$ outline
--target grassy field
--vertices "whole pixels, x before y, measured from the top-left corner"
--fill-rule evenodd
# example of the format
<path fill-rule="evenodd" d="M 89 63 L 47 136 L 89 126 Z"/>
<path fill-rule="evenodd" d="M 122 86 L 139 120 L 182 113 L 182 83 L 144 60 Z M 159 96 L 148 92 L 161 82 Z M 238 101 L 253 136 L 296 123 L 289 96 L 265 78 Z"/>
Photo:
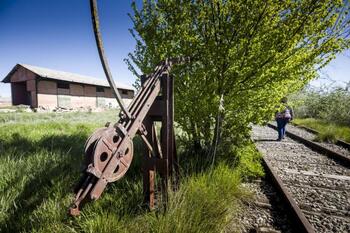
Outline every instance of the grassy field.
<path fill-rule="evenodd" d="M 316 140 L 321 141 L 328 141 L 333 142 L 337 139 L 341 139 L 345 141 L 350 142 L 350 127 L 348 126 L 331 123 L 328 122 L 323 120 L 320 120 L 312 118 L 307 118 L 303 119 L 294 119 L 293 122 L 298 125 L 304 126 L 315 130 L 321 133 L 317 136 Z"/>
<path fill-rule="evenodd" d="M 74 218 L 67 215 L 67 210 L 73 198 L 72 189 L 79 178 L 83 160 L 83 148 L 86 138 L 97 128 L 102 126 L 108 121 L 115 121 L 115 112 L 106 112 L 102 113 L 0 113 L 0 232 L 184 232 L 212 232 L 233 231 L 239 223 L 234 221 L 241 201 L 249 198 L 250 194 L 240 187 L 240 182 L 244 179 L 262 175 L 259 156 L 252 145 L 237 150 L 235 155 L 231 155 L 226 158 L 217 160 L 214 167 L 210 166 L 200 156 L 192 155 L 181 156 L 181 179 L 180 189 L 175 193 L 171 192 L 169 204 L 167 209 L 150 212 L 142 204 L 142 180 L 139 155 L 140 143 L 137 139 L 134 143 L 136 151 L 132 165 L 126 176 L 119 181 L 109 185 L 99 200 L 86 206 L 81 216 Z"/>

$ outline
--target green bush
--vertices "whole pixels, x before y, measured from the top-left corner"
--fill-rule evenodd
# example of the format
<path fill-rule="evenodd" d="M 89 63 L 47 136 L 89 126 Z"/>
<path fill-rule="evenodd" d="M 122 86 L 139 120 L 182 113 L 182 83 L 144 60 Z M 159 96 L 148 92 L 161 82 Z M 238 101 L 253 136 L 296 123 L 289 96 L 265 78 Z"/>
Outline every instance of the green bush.
<path fill-rule="evenodd" d="M 292 96 L 292 101 L 296 105 L 295 109 L 295 113 L 296 117 L 301 118 L 312 118 L 321 119 L 332 123 L 336 123 L 342 125 L 350 125 L 350 91 L 346 88 L 335 88 L 333 89 L 318 89 L 310 90 L 312 89 L 307 89 L 297 94 Z"/>

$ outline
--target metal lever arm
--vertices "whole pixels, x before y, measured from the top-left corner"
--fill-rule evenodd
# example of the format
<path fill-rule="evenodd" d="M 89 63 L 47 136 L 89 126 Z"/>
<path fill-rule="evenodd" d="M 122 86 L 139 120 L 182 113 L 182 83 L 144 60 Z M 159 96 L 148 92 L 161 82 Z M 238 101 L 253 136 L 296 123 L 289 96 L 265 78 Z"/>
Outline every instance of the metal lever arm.
<path fill-rule="evenodd" d="M 106 76 L 112 90 L 119 104 L 122 111 L 124 112 L 128 119 L 131 119 L 131 115 L 130 113 L 125 106 L 124 102 L 123 102 L 112 76 L 104 51 L 101 34 L 99 30 L 99 21 L 97 5 L 97 0 L 90 0 L 90 4 L 92 19 L 93 26 L 96 43 L 98 50 L 100 59 Z"/>

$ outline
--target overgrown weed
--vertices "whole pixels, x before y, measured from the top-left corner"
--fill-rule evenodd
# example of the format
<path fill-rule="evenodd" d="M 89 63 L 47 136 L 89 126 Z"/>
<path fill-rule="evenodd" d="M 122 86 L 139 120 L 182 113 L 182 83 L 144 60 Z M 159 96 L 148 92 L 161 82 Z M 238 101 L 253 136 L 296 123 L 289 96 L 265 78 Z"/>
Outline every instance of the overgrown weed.
<path fill-rule="evenodd" d="M 341 139 L 350 142 L 350 128 L 349 126 L 332 123 L 330 123 L 324 120 L 320 120 L 311 118 L 307 118 L 303 119 L 294 119 L 294 123 L 298 125 L 304 126 L 315 130 L 319 132 L 319 136 L 318 134 L 314 140 L 323 142 L 324 141 L 331 142 L 335 142 L 337 139 Z"/>

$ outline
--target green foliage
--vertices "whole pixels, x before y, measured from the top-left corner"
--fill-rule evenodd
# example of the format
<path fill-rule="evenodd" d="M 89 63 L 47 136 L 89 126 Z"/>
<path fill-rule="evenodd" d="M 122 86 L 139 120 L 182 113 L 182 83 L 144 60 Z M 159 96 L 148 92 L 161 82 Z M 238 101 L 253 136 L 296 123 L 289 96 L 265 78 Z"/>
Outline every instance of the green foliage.
<path fill-rule="evenodd" d="M 316 136 L 314 140 L 320 142 L 322 142 L 335 143 L 337 139 L 335 133 L 333 129 L 328 129 L 328 130 L 321 133 Z"/>
<path fill-rule="evenodd" d="M 227 165 L 221 164 L 210 172 L 195 175 L 185 181 L 178 192 L 172 193 L 169 205 L 166 214 L 157 216 L 151 215 L 148 219 L 152 227 L 152 231 L 157 232 L 221 232 L 229 223 L 232 219 L 237 202 L 243 193 L 238 187 L 240 180 L 238 172 L 233 172 Z"/>
<path fill-rule="evenodd" d="M 292 97 L 293 101 L 296 102 L 296 116 L 300 118 L 314 118 L 321 119 L 326 121 L 343 125 L 350 125 L 350 92 L 347 88 L 337 87 L 338 88 L 316 89 L 306 89 Z"/>
<path fill-rule="evenodd" d="M 238 169 L 239 169 L 241 176 L 241 177 L 246 179 L 254 177 L 260 177 L 264 175 L 263 169 L 261 163 L 261 155 L 257 151 L 254 144 L 248 144 L 247 146 L 241 147 L 238 148 L 235 154 L 236 154 L 239 161 Z"/>
<path fill-rule="evenodd" d="M 298 125 L 304 126 L 315 130 L 321 133 L 317 136 L 316 140 L 321 141 L 327 141 L 334 142 L 336 138 L 337 139 L 341 139 L 350 142 L 350 127 L 333 123 L 328 122 L 328 121 L 310 118 L 307 118 L 303 119 L 294 119 L 294 123 Z"/>
<path fill-rule="evenodd" d="M 135 50 L 126 61 L 133 72 L 139 76 L 136 69 L 146 74 L 151 73 L 156 64 L 165 58 L 185 56 L 192 59 L 190 63 L 176 67 L 172 72 L 175 76 L 175 113 L 176 120 L 191 142 L 209 149 L 218 143 L 227 148 L 237 145 L 249 137 L 249 123 L 260 123 L 270 118 L 281 98 L 288 93 L 298 90 L 316 76 L 316 70 L 326 65 L 336 54 L 349 46 L 349 41 L 345 36 L 350 20 L 346 16 L 349 6 L 339 0 L 316 1 L 312 0 L 295 1 L 257 0 L 250 1 L 236 0 L 190 1 L 160 0 L 158 1 L 143 1 L 143 6 L 138 8 L 133 2 L 134 11 L 131 17 L 135 25 L 131 32 L 137 43 Z M 220 106 L 221 96 L 224 102 Z"/>
<path fill-rule="evenodd" d="M 0 124 L 4 123 L 9 124 L 14 124 L 33 123 L 40 122 L 38 123 L 46 122 L 61 121 L 78 123 L 82 123 L 91 121 L 97 124 L 105 124 L 107 120 L 112 121 L 116 120 L 118 115 L 115 110 L 105 111 L 103 117 L 101 117 L 101 113 L 83 112 L 78 112 L 56 113 L 40 113 L 34 114 L 31 112 L 24 113 L 22 112 L 0 113 Z"/>
<path fill-rule="evenodd" d="M 181 180 L 180 189 L 176 192 L 170 191 L 169 204 L 168 209 L 150 212 L 142 204 L 143 197 L 142 190 L 142 177 L 140 165 L 141 140 L 134 140 L 135 152 L 134 161 L 125 177 L 119 181 L 109 185 L 99 200 L 91 204 L 86 205 L 81 216 L 73 219 L 67 215 L 67 208 L 73 199 L 72 188 L 79 178 L 83 160 L 83 147 L 86 139 L 94 129 L 101 126 L 107 121 L 113 121 L 114 112 L 103 113 L 77 113 L 59 114 L 17 113 L 16 117 L 5 114 L 0 114 L 0 119 L 10 119 L 10 122 L 0 123 L 0 228 L 0 232 L 134 232 L 221 232 L 229 227 L 239 225 L 233 219 L 240 201 L 252 196 L 239 186 L 241 180 L 261 175 L 260 157 L 252 146 L 240 149 L 224 158 L 217 159 L 214 164 L 194 159 L 196 155 L 190 156 L 181 156 L 180 164 L 181 170 Z"/>

